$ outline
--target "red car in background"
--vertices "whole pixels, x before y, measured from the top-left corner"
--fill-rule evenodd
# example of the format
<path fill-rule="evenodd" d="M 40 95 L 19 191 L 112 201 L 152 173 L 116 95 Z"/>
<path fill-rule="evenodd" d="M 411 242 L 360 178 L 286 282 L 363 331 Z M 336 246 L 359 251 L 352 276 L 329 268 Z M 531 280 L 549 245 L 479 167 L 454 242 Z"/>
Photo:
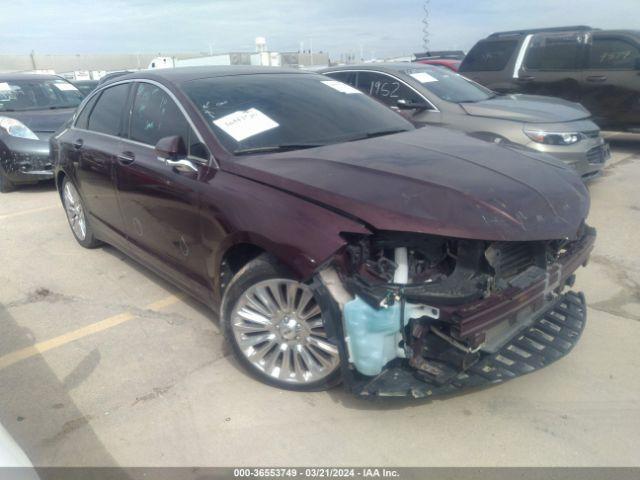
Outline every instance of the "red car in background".
<path fill-rule="evenodd" d="M 461 64 L 461 60 L 445 59 L 422 59 L 420 60 L 416 60 L 416 63 L 419 63 L 447 67 L 453 71 L 457 72 L 460 64 Z"/>
<path fill-rule="evenodd" d="M 431 51 L 427 52 L 414 54 L 416 58 L 414 62 L 418 63 L 441 66 L 448 68 L 453 71 L 457 72 L 460 65 L 465 55 L 463 51 Z"/>

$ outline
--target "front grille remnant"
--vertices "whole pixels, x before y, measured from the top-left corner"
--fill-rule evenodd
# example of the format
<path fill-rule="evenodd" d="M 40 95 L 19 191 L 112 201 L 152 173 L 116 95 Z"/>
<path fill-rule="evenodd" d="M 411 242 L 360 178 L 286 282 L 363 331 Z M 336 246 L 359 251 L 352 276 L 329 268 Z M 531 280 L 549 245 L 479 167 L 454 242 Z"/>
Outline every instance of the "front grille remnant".
<path fill-rule="evenodd" d="M 478 361 L 468 368 L 464 369 L 444 382 L 429 381 L 425 378 L 419 379 L 409 370 L 398 367 L 389 368 L 354 392 L 361 396 L 412 396 L 417 398 L 437 395 L 457 393 L 467 388 L 480 387 L 503 382 L 540 369 L 558 360 L 570 352 L 579 340 L 586 322 L 586 307 L 583 295 L 569 292 L 559 298 L 553 306 L 538 316 L 534 323 L 517 334 L 497 352 L 493 354 L 481 352 Z"/>
<path fill-rule="evenodd" d="M 522 272 L 528 268 L 535 265 L 539 265 L 539 256 L 542 251 L 543 246 L 535 242 L 495 242 L 490 245 L 485 252 L 485 257 L 495 272 L 497 278 L 509 278 Z"/>
<path fill-rule="evenodd" d="M 598 147 L 595 147 L 589 150 L 586 155 L 589 163 L 594 164 L 602 164 L 605 160 L 605 149 L 602 145 Z"/>

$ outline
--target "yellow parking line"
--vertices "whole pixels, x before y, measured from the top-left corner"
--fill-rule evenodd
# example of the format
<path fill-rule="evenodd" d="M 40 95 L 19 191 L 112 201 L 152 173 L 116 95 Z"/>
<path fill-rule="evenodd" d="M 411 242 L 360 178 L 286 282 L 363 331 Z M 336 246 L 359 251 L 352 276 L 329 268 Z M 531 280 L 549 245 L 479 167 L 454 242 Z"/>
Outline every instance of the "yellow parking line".
<path fill-rule="evenodd" d="M 56 205 L 54 206 L 50 206 L 37 208 L 8 214 L 0 215 L 0 220 L 11 218 L 19 216 L 26 215 L 33 213 L 36 213 L 49 210 L 57 209 L 61 209 L 62 206 Z"/>
<path fill-rule="evenodd" d="M 0 370 L 12 365 L 20 361 L 43 353 L 50 350 L 87 336 L 103 331 L 121 324 L 137 317 L 128 311 L 105 319 L 53 338 L 16 351 L 0 357 Z M 153 303 L 149 304 L 145 309 L 152 310 L 160 310 L 179 302 L 183 298 L 180 296 L 172 295 Z"/>

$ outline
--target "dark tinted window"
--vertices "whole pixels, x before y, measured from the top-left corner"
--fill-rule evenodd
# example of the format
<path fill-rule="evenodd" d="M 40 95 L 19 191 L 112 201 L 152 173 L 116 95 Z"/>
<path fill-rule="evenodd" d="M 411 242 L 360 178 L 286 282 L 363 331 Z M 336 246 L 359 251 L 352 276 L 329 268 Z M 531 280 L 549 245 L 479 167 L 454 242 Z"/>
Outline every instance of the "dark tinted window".
<path fill-rule="evenodd" d="M 79 82 L 75 82 L 74 85 L 80 92 L 85 97 L 95 89 L 98 83 L 98 81 L 83 81 Z"/>
<path fill-rule="evenodd" d="M 186 144 L 188 142 L 190 126 L 176 104 L 167 93 L 157 86 L 145 83 L 139 83 L 135 97 L 132 112 L 130 128 L 130 138 L 149 145 L 155 145 L 159 139 L 169 136 L 178 135 L 182 137 Z"/>
<path fill-rule="evenodd" d="M 398 79 L 389 75 L 373 72 L 368 72 L 362 71 L 358 73 L 358 88 L 362 91 L 384 103 L 389 106 L 396 106 L 398 100 L 402 99 L 413 102 L 424 102 L 424 99 L 420 97 L 417 93 L 405 85 Z"/>
<path fill-rule="evenodd" d="M 505 68 L 518 44 L 518 40 L 501 40 L 497 41 L 485 41 L 477 43 L 468 53 L 460 66 L 460 71 L 498 71 Z"/>
<path fill-rule="evenodd" d="M 335 79 L 351 85 L 356 87 L 356 72 L 332 72 L 327 75 Z"/>
<path fill-rule="evenodd" d="M 207 160 L 211 157 L 208 149 L 205 144 L 201 142 L 195 133 L 193 129 L 190 128 L 188 141 L 186 141 L 188 148 L 188 152 L 189 156 L 194 157 L 201 159 Z"/>
<path fill-rule="evenodd" d="M 310 145 L 322 145 L 363 138 L 370 134 L 399 130 L 410 130 L 414 127 L 399 115 L 350 86 L 325 76 L 314 74 L 255 74 L 201 79 L 187 82 L 181 86 L 202 113 L 211 129 L 227 149 L 234 152 L 250 149 L 268 149 L 286 146 L 290 148 L 303 148 Z"/>
<path fill-rule="evenodd" d="M 598 69 L 631 69 L 635 67 L 636 63 L 640 58 L 640 53 L 638 47 L 629 42 L 619 38 L 599 38 L 595 37 L 593 41 L 590 52 L 589 59 L 589 68 Z"/>
<path fill-rule="evenodd" d="M 78 128 L 87 129 L 88 125 L 88 119 L 96 102 L 100 95 L 95 95 L 87 102 L 78 116 L 76 122 L 75 126 Z"/>
<path fill-rule="evenodd" d="M 537 35 L 532 38 L 528 48 L 524 64 L 527 69 L 534 70 L 573 70 L 578 68 L 580 44 L 578 38 L 575 34 L 559 34 L 555 35 Z"/>
<path fill-rule="evenodd" d="M 75 86 L 63 79 L 39 79 L 37 75 L 33 75 L 34 79 L 22 80 L 0 80 L 0 111 L 18 111 L 41 110 L 61 108 L 75 108 L 81 103 L 83 96 Z"/>
<path fill-rule="evenodd" d="M 123 116 L 123 112 L 126 107 L 129 84 L 123 84 L 105 89 L 101 95 L 89 116 L 88 125 L 87 129 L 111 135 L 121 135 L 121 120 Z"/>
<path fill-rule="evenodd" d="M 492 91 L 481 86 L 448 69 L 436 67 L 408 68 L 404 73 L 421 83 L 422 87 L 442 99 L 448 101 L 456 103 L 469 102 L 475 102 L 489 99 L 496 95 Z"/>

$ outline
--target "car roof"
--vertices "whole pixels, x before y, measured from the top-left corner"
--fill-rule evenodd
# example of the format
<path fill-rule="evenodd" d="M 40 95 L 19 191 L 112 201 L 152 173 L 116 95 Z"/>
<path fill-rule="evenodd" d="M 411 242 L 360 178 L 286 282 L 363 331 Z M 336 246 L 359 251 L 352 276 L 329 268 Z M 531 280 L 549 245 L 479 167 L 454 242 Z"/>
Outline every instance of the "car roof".
<path fill-rule="evenodd" d="M 46 74 L 32 73 L 26 73 L 0 73 L 0 81 L 9 81 L 16 80 L 14 81 L 23 80 L 30 80 L 35 78 L 43 80 L 66 80 L 62 77 L 57 75 Z"/>
<path fill-rule="evenodd" d="M 640 38 L 640 30 L 624 29 L 619 29 L 615 30 L 599 30 L 594 32 L 594 35 L 603 36 L 605 36 L 609 34 L 615 34 L 628 35 Z"/>
<path fill-rule="evenodd" d="M 275 74 L 311 74 L 314 72 L 302 71 L 290 68 L 274 67 L 268 67 L 246 66 L 241 65 L 237 66 L 212 66 L 182 67 L 144 70 L 116 77 L 113 81 L 119 81 L 131 79 L 141 79 L 164 80 L 174 83 L 180 83 L 199 79 L 240 75 Z"/>
<path fill-rule="evenodd" d="M 492 33 L 486 38 L 490 39 L 494 39 L 502 37 L 519 36 L 536 33 L 554 32 L 577 31 L 590 31 L 597 30 L 589 26 L 583 25 L 575 25 L 573 26 L 567 26 L 544 28 L 527 29 L 507 31 L 497 32 Z"/>
<path fill-rule="evenodd" d="M 403 73 L 407 70 L 412 69 L 421 69 L 428 70 L 439 69 L 440 67 L 433 65 L 414 62 L 400 62 L 396 63 L 372 63 L 348 65 L 326 68 L 320 71 L 320 73 L 332 72 L 344 70 L 362 70 L 381 71 L 391 73 Z"/>

